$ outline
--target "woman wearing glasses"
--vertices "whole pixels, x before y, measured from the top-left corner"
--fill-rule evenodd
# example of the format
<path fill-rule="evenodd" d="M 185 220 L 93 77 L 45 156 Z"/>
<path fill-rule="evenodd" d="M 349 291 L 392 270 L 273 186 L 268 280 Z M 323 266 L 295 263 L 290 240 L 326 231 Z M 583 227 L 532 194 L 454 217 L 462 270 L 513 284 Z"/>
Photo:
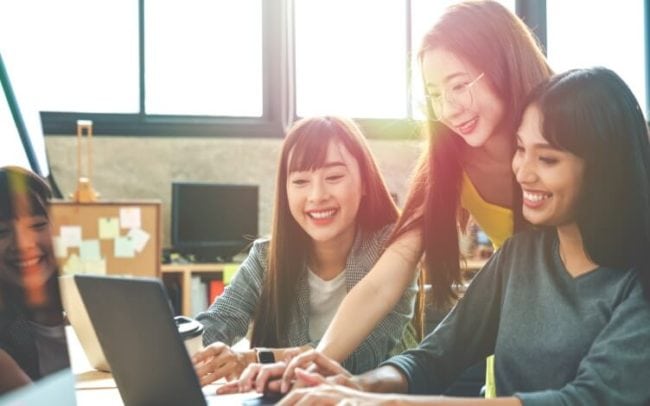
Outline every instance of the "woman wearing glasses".
<path fill-rule="evenodd" d="M 392 238 L 392 243 L 369 273 L 345 298 L 316 349 L 340 362 L 359 345 L 381 319 L 392 309 L 415 276 L 416 265 L 422 260 L 426 275 L 426 282 L 432 285 L 433 303 L 440 307 L 448 307 L 455 297 L 453 285 L 461 282 L 458 228 L 468 211 L 497 248 L 514 232 L 522 228 L 521 195 L 509 165 L 515 149 L 515 132 L 521 117 L 524 98 L 535 86 L 550 76 L 551 71 L 533 36 L 522 21 L 495 1 L 464 2 L 450 7 L 425 36 L 418 54 L 427 96 L 429 145 L 422 157 L 414 175 L 405 207 Z M 294 362 L 283 379 L 283 389 L 287 390 L 295 366 Z M 359 318 L 359 308 L 364 310 Z"/>

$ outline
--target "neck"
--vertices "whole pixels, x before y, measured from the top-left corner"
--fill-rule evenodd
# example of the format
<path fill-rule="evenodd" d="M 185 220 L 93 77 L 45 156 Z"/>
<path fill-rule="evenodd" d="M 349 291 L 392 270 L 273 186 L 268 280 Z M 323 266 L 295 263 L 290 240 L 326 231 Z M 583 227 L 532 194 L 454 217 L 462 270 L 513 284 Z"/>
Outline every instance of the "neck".
<path fill-rule="evenodd" d="M 309 266 L 312 271 L 322 279 L 329 280 L 337 276 L 344 270 L 347 260 L 348 255 L 352 247 L 355 236 L 355 228 L 351 228 L 343 234 L 334 240 L 324 242 L 312 241 L 311 252 L 309 260 Z"/>
<path fill-rule="evenodd" d="M 492 167 L 499 166 L 507 167 L 507 171 L 511 171 L 511 161 L 514 154 L 514 145 L 512 141 L 513 134 L 510 132 L 500 130 L 493 133 L 481 147 L 472 147 L 465 144 L 463 148 L 464 166 L 474 166 L 483 167 L 488 166 Z"/>
<path fill-rule="evenodd" d="M 576 277 L 594 270 L 599 266 L 590 259 L 585 250 L 582 237 L 579 229 L 576 223 L 573 223 L 556 227 L 559 241 L 559 250 L 560 256 L 565 267 L 572 276 Z"/>

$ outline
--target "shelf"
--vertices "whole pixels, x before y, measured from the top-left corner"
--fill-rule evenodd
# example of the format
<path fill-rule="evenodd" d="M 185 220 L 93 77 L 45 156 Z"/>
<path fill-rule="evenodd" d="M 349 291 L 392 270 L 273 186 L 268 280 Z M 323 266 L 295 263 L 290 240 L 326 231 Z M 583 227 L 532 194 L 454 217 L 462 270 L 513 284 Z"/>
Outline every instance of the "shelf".
<path fill-rule="evenodd" d="M 178 284 L 180 289 L 181 303 L 181 314 L 189 317 L 196 316 L 191 314 L 191 282 L 192 276 L 199 275 L 219 275 L 222 277 L 225 267 L 232 264 L 219 263 L 205 264 L 191 264 L 166 264 L 162 265 L 161 270 L 163 281 L 175 280 Z"/>

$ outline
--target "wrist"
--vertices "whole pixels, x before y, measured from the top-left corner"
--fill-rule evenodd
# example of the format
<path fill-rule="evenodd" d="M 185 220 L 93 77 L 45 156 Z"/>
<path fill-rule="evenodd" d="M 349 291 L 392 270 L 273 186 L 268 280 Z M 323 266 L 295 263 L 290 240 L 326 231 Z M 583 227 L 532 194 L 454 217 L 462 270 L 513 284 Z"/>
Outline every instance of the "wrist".
<path fill-rule="evenodd" d="M 246 366 L 258 362 L 257 358 L 257 354 L 255 349 L 250 349 L 252 350 L 247 350 L 240 353 L 243 355 L 243 362 Z"/>

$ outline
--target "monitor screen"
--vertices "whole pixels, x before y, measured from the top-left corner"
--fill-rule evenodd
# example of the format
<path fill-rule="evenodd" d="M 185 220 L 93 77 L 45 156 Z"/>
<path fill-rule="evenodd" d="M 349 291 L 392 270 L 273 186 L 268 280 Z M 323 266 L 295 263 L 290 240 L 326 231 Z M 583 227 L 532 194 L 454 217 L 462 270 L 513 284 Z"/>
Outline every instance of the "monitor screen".
<path fill-rule="evenodd" d="M 193 256 L 194 260 L 202 262 L 230 261 L 232 256 L 247 248 L 258 233 L 258 186 L 208 183 L 173 182 L 172 187 L 172 244 L 175 251 L 187 256 Z"/>

